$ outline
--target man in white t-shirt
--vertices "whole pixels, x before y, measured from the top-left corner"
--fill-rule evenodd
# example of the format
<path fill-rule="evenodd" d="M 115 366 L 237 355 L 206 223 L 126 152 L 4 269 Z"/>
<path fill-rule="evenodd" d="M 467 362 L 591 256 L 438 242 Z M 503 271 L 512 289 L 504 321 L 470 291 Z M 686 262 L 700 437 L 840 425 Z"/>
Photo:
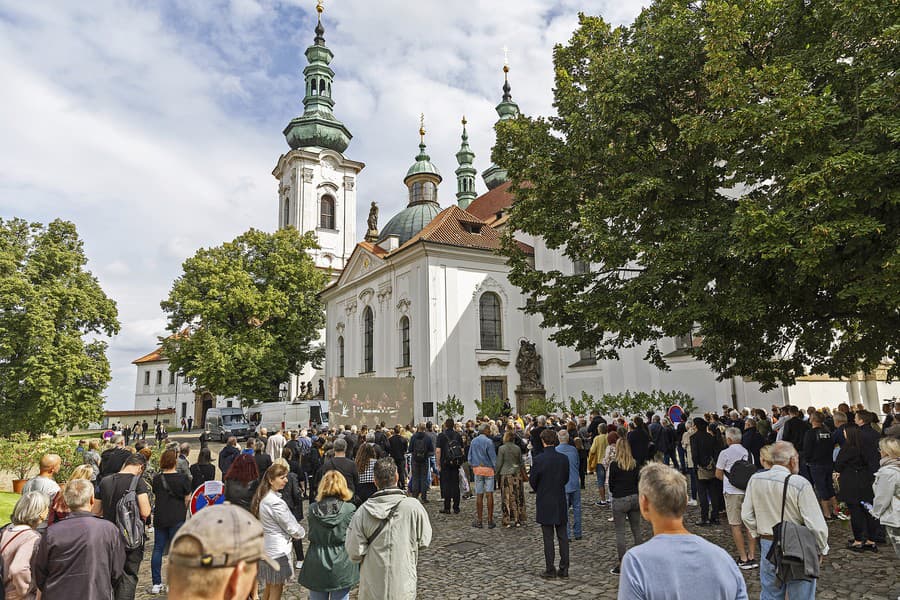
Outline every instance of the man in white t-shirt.
<path fill-rule="evenodd" d="M 716 463 L 716 477 L 723 481 L 723 488 L 727 517 L 739 555 L 738 567 L 742 569 L 750 569 L 760 566 L 756 556 L 756 539 L 749 535 L 749 530 L 747 536 L 747 549 L 745 550 L 744 532 L 745 528 L 742 522 L 741 511 L 744 498 L 744 491 L 732 485 L 727 475 L 735 463 L 741 460 L 753 462 L 752 453 L 741 445 L 742 433 L 739 429 L 732 427 L 726 429 L 725 436 L 728 447 L 720 453 Z"/>
<path fill-rule="evenodd" d="M 61 468 L 61 457 L 56 454 L 46 454 L 41 457 L 39 467 L 39 474 L 27 482 L 22 491 L 22 495 L 35 491 L 45 494 L 52 505 L 53 500 L 55 495 L 60 491 L 60 487 L 54 478 Z"/>

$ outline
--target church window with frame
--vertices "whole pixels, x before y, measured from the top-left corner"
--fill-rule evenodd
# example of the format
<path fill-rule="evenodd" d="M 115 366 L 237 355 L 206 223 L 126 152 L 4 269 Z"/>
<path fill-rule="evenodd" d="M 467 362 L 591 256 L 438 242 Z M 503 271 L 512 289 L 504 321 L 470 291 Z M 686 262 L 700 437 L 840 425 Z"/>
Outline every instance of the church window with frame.
<path fill-rule="evenodd" d="M 342 336 L 338 338 L 338 377 L 345 377 L 345 350 L 344 339 Z"/>
<path fill-rule="evenodd" d="M 401 352 L 400 350 L 401 367 L 407 367 L 411 366 L 410 347 L 410 325 L 408 316 L 403 316 L 400 321 L 400 340 Z"/>
<path fill-rule="evenodd" d="M 335 229 L 335 201 L 330 195 L 326 195 L 321 198 L 320 215 L 320 228 Z"/>
<path fill-rule="evenodd" d="M 486 350 L 502 350 L 502 342 L 501 304 L 499 296 L 493 292 L 486 292 L 480 297 L 479 304 L 480 334 L 481 349 Z"/>
<path fill-rule="evenodd" d="M 573 270 L 576 275 L 582 274 L 586 274 L 590 272 L 590 263 L 579 259 L 573 260 Z"/>
<path fill-rule="evenodd" d="M 284 201 L 283 227 L 288 227 L 290 223 L 290 197 L 285 196 Z"/>
<path fill-rule="evenodd" d="M 363 356 L 364 360 L 363 367 L 363 372 L 370 373 L 374 371 L 374 317 L 371 307 L 367 306 L 363 313 L 364 330 L 363 341 Z"/>

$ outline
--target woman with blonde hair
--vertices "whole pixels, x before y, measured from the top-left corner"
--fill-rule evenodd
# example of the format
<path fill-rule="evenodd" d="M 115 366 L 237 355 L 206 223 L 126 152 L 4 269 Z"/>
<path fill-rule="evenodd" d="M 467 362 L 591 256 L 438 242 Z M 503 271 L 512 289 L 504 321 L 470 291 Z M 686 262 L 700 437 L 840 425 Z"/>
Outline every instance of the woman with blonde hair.
<path fill-rule="evenodd" d="M 263 600 L 280 600 L 285 583 L 293 578 L 293 564 L 289 557 L 292 550 L 292 540 L 304 537 L 305 531 L 297 521 L 284 500 L 278 495 L 289 482 L 289 468 L 281 464 L 274 464 L 267 469 L 256 490 L 251 506 L 251 513 L 259 519 L 264 531 L 264 548 L 267 555 L 279 565 L 279 571 L 275 570 L 264 561 L 259 563 L 258 572 L 258 579 L 264 585 Z"/>
<path fill-rule="evenodd" d="M 65 501 L 64 496 L 65 484 L 63 484 L 60 490 L 53 498 L 47 519 L 48 526 L 65 518 L 71 513 L 71 511 Z M 87 464 L 82 464 L 75 468 L 69 478 L 69 481 L 80 479 L 91 481 L 93 474 L 93 470 L 91 466 Z"/>
<path fill-rule="evenodd" d="M 2 583 L 5 593 L 5 598 L 9 600 L 31 600 L 38 597 L 38 593 L 31 569 L 31 559 L 36 547 L 40 542 L 41 536 L 35 528 L 49 516 L 49 500 L 45 493 L 35 491 L 26 493 L 16 502 L 11 518 L 11 526 L 5 528 L 0 536 L 0 557 L 4 566 Z"/>
<path fill-rule="evenodd" d="M 308 589 L 310 600 L 346 600 L 349 596 L 350 589 L 359 583 L 359 566 L 351 561 L 345 549 L 346 533 L 356 508 L 351 501 L 354 494 L 348 490 L 345 477 L 339 472 L 331 470 L 325 473 L 319 485 L 315 503 L 310 506 L 308 511 L 309 525 L 309 545 L 299 577 L 299 583 Z"/>
<path fill-rule="evenodd" d="M 637 463 L 632 454 L 631 447 L 626 437 L 617 439 L 615 446 L 615 458 L 609 465 L 608 475 L 609 489 L 612 499 L 612 511 L 616 534 L 616 541 L 618 560 L 616 566 L 609 571 L 613 574 L 619 575 L 621 562 L 626 550 L 625 537 L 625 522 L 629 522 L 635 545 L 642 543 L 640 506 L 638 500 L 638 491 L 639 469 Z"/>
<path fill-rule="evenodd" d="M 879 470 L 875 473 L 873 506 L 871 513 L 887 529 L 887 536 L 891 542 L 897 556 L 900 557 L 900 439 L 893 437 L 884 437 L 878 442 L 881 456 Z"/>

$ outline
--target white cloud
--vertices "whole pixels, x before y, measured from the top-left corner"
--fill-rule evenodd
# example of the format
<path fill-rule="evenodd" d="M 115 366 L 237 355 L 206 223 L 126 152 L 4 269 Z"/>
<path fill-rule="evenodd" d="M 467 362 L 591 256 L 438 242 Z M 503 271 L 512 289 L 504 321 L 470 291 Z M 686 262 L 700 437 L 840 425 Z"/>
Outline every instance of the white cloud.
<path fill-rule="evenodd" d="M 0 1 L 0 79 L 5 83 L 0 108 L 0 214 L 44 221 L 58 217 L 76 222 L 94 271 L 107 293 L 117 301 L 124 330 L 110 343 L 114 380 L 107 394 L 112 408 L 129 408 L 133 398 L 134 370 L 129 361 L 151 350 L 166 326 L 159 304 L 180 272 L 181 262 L 198 248 L 216 245 L 251 227 L 271 229 L 275 222 L 276 185 L 270 170 L 286 147 L 280 129 L 300 111 L 305 47 L 313 40 L 313 0 L 223 0 L 204 2 L 173 0 L 142 4 L 111 0 L 84 3 Z M 402 178 L 417 151 L 418 113 L 426 113 L 429 152 L 445 177 L 440 196 L 445 206 L 452 202 L 461 114 L 466 113 L 478 171 L 487 169 L 502 81 L 503 46 L 509 46 L 513 97 L 528 115 L 552 112 L 552 46 L 569 39 L 580 10 L 620 23 L 636 16 L 641 1 L 579 0 L 497 2 L 482 0 L 467 3 L 343 0 L 328 3 L 324 19 L 327 43 L 334 52 L 336 114 L 355 135 L 346 155 L 367 163 L 359 184 L 359 206 L 378 201 L 384 223 L 406 202 Z M 359 210 L 361 232 L 366 210 Z"/>

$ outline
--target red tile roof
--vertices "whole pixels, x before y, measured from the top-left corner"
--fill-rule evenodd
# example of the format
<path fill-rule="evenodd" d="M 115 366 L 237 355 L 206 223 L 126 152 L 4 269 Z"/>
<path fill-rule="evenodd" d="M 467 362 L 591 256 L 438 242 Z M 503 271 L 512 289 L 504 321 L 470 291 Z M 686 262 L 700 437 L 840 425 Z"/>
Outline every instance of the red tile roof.
<path fill-rule="evenodd" d="M 367 241 L 363 241 L 358 243 L 358 247 L 359 246 L 372 253 L 379 257 L 386 255 L 388 251 L 381 247 L 373 243 Z"/>
<path fill-rule="evenodd" d="M 398 252 L 421 241 L 453 246 L 496 251 L 500 249 L 501 234 L 489 226 L 482 220 L 466 211 L 461 209 L 455 204 L 440 213 L 420 232 L 395 251 Z M 533 249 L 526 245 L 521 245 L 525 251 L 533 254 Z"/>
<path fill-rule="evenodd" d="M 511 182 L 505 182 L 499 186 L 476 198 L 465 210 L 471 214 L 485 221 L 496 218 L 497 213 L 506 210 L 512 205 L 514 198 L 509 191 Z"/>
<path fill-rule="evenodd" d="M 162 347 L 160 346 L 153 351 L 133 361 L 132 364 L 139 364 L 167 360 L 162 352 Z M 186 327 L 176 335 L 184 336 L 189 335 L 189 329 Z M 166 338 L 171 339 L 177 334 L 172 334 Z"/>

